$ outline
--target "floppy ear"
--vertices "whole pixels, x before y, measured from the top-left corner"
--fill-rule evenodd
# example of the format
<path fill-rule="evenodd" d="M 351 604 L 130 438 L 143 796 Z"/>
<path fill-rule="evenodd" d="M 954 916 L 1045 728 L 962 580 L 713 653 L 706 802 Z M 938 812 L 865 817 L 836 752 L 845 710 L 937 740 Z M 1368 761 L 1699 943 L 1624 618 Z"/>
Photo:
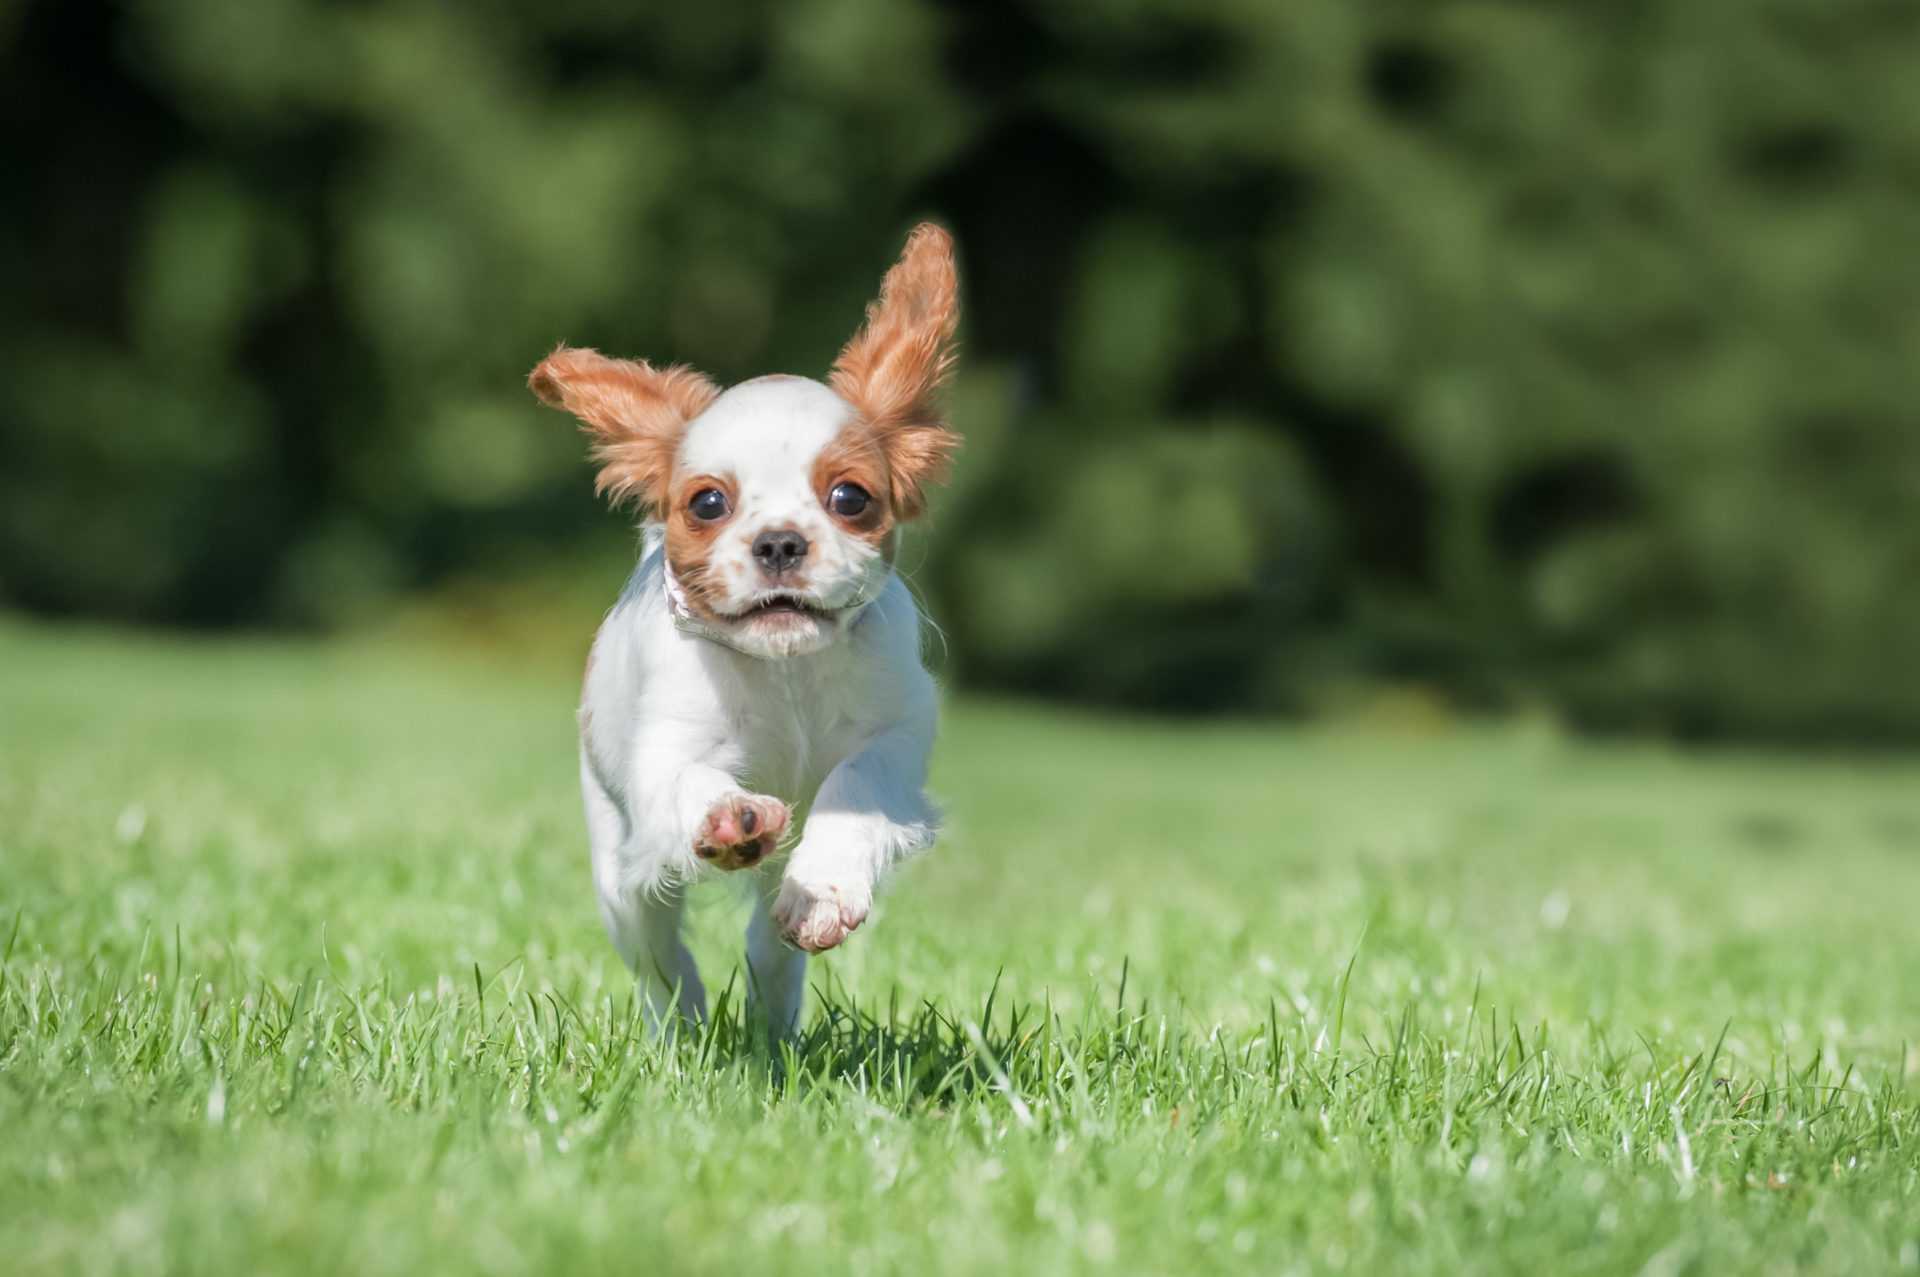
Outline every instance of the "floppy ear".
<path fill-rule="evenodd" d="M 944 229 L 927 222 L 913 230 L 899 262 L 884 277 L 879 298 L 869 306 L 864 326 L 841 352 L 831 372 L 831 387 L 851 404 L 885 451 L 891 475 L 893 503 L 901 519 L 925 512 L 925 486 L 944 478 L 960 438 L 949 430 L 934 394 L 952 369 L 959 312 L 952 239 Z"/>
<path fill-rule="evenodd" d="M 633 497 L 644 507 L 658 508 L 666 499 L 674 457 L 688 422 L 705 410 L 720 391 L 707 377 L 681 365 L 659 370 L 642 361 L 615 360 L 590 349 L 561 346 L 533 370 L 527 383 L 541 402 L 573 413 L 593 439 L 592 457 L 601 465 L 595 492 L 610 494 L 615 504 Z"/>

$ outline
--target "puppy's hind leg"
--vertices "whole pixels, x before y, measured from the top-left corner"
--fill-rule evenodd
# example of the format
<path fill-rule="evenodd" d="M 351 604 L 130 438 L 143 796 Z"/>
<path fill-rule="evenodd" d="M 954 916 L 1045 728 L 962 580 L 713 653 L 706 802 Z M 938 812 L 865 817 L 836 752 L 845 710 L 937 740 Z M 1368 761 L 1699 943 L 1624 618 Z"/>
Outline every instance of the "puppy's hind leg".
<path fill-rule="evenodd" d="M 653 894 L 635 892 L 613 899 L 602 893 L 600 900 L 602 918 L 609 936 L 624 962 L 635 975 L 638 990 L 644 1002 L 645 1026 L 650 1038 L 665 1030 L 675 1012 L 686 1027 L 703 1024 L 706 1014 L 706 994 L 691 954 L 678 935 L 683 902 L 681 889 L 675 886 Z"/>
<path fill-rule="evenodd" d="M 595 773 L 583 749 L 581 771 L 596 893 L 604 928 L 623 962 L 635 976 L 648 1036 L 658 1036 L 675 1012 L 689 1025 L 704 1022 L 706 1007 L 704 989 L 691 954 L 679 937 L 683 898 L 678 886 L 649 893 L 622 886 L 619 857 L 631 836 L 631 824 Z"/>
<path fill-rule="evenodd" d="M 770 874 L 758 886 L 754 908 L 747 930 L 746 955 L 751 999 L 765 1017 L 769 1032 L 776 1037 L 788 1037 L 797 1031 L 806 988 L 807 955 L 789 945 L 771 918 L 771 908 L 781 885 L 777 876 Z"/>

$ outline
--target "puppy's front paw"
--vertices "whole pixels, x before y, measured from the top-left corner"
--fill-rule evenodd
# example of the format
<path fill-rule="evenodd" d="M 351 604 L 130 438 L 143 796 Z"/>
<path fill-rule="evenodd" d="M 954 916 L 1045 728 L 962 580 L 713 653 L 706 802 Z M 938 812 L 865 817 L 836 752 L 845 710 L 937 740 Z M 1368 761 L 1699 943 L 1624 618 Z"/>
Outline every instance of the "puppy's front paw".
<path fill-rule="evenodd" d="M 832 885 L 808 883 L 789 878 L 784 882 L 771 910 L 771 918 L 779 932 L 788 942 L 809 953 L 818 953 L 836 947 L 864 921 L 870 905 L 870 896 Z"/>
<path fill-rule="evenodd" d="M 728 872 L 752 867 L 772 855 L 790 820 L 790 809 L 780 800 L 768 796 L 741 794 L 723 798 L 710 809 L 693 839 L 695 853 L 700 859 Z"/>

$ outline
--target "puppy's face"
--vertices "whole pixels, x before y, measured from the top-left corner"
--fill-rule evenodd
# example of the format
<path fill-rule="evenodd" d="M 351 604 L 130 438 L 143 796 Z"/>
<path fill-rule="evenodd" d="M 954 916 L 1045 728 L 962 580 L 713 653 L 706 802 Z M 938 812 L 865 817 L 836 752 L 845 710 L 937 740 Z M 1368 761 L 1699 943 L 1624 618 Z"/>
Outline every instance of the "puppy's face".
<path fill-rule="evenodd" d="M 926 485 L 941 478 L 958 439 L 947 429 L 933 396 L 950 369 L 958 309 L 950 239 L 943 230 L 924 224 L 911 237 L 901 261 L 889 272 L 861 330 L 836 360 L 830 386 L 798 377 L 763 377 L 721 393 L 709 380 L 683 368 L 661 370 L 564 346 L 535 369 L 529 384 L 543 401 L 575 413 L 595 439 L 601 490 L 640 500 L 665 527 L 665 554 L 686 607 L 749 654 L 773 659 L 816 651 L 836 639 L 884 585 L 892 564 L 897 524 L 924 511 Z"/>
<path fill-rule="evenodd" d="M 724 628 L 733 646 L 758 656 L 779 657 L 812 652 L 832 641 L 884 585 L 893 560 L 896 520 L 886 447 L 845 400 L 820 382 L 785 376 L 758 379 L 728 390 L 691 423 L 676 454 L 664 516 L 667 558 L 690 610 L 707 622 Z"/>

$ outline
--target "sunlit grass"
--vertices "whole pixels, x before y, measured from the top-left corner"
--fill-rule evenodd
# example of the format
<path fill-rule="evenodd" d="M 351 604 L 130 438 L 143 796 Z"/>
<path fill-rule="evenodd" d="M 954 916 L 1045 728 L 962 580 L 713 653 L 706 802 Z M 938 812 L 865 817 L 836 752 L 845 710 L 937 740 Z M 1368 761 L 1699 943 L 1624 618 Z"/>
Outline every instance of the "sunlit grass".
<path fill-rule="evenodd" d="M 975 702 L 954 707 L 936 768 L 954 832 L 933 857 L 907 871 L 848 949 L 819 964 L 800 1039 L 772 1045 L 744 1018 L 737 965 L 741 902 L 715 886 L 692 918 L 716 1008 L 707 1031 L 648 1043 L 589 901 L 569 735 L 572 689 L 564 677 L 353 648 L 142 641 L 12 626 L 0 640 L 0 1249 L 9 1271 L 735 1272 L 794 1266 L 849 1271 L 1864 1271 L 1920 1266 L 1920 963 L 1910 918 L 1920 894 L 1920 766 L 1572 745 L 1537 727 L 1412 737 L 1122 721 Z"/>

